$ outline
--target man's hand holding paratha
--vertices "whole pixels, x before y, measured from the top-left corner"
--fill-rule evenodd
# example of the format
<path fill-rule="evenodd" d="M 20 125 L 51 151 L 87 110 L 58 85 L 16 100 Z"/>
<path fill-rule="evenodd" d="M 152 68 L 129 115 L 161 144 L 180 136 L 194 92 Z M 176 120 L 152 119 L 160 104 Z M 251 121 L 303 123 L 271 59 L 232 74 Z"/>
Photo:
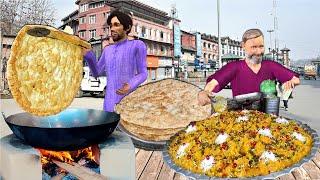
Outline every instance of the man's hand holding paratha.
<path fill-rule="evenodd" d="M 125 84 L 122 86 L 123 87 L 119 89 L 115 92 L 119 95 L 125 95 L 129 93 L 131 87 L 130 86 L 128 83 L 123 83 Z"/>
<path fill-rule="evenodd" d="M 84 56 L 90 51 L 92 51 L 92 49 L 82 48 L 82 55 Z"/>

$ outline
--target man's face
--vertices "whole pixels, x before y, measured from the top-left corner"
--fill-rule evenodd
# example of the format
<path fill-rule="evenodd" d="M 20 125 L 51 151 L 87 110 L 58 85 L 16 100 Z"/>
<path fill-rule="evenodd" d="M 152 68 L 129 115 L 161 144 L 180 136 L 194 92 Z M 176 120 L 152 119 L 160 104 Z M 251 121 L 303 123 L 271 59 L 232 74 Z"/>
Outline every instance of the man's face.
<path fill-rule="evenodd" d="M 246 43 L 244 43 L 243 47 L 246 53 L 246 57 L 251 63 L 256 64 L 260 64 L 262 60 L 262 58 L 264 54 L 264 40 L 262 36 L 259 36 L 259 37 L 252 39 L 247 40 Z"/>
<path fill-rule="evenodd" d="M 114 42 L 120 41 L 121 40 L 125 38 L 126 36 L 126 30 L 125 32 L 124 27 L 120 22 L 116 16 L 111 19 L 110 29 L 111 27 L 111 35 Z"/>

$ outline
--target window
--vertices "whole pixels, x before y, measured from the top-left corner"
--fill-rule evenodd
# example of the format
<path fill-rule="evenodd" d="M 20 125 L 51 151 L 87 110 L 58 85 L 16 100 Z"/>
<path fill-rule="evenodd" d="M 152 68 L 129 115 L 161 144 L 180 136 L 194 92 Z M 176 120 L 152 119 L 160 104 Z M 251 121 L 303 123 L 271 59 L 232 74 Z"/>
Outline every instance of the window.
<path fill-rule="evenodd" d="M 81 17 L 79 20 L 79 24 L 87 23 L 86 22 L 86 18 L 85 17 Z"/>
<path fill-rule="evenodd" d="M 93 30 L 89 30 L 89 37 L 92 38 L 96 37 L 96 30 L 95 29 Z"/>
<path fill-rule="evenodd" d="M 211 45 L 212 44 L 208 43 L 208 48 L 211 49 Z"/>
<path fill-rule="evenodd" d="M 146 37 L 146 28 L 143 26 L 141 31 L 142 35 L 142 37 Z"/>
<path fill-rule="evenodd" d="M 161 48 L 161 54 L 164 55 L 165 55 L 165 47 L 163 46 L 161 46 L 160 50 Z"/>
<path fill-rule="evenodd" d="M 160 38 L 163 39 L 164 38 L 164 34 L 161 30 L 160 34 Z"/>
<path fill-rule="evenodd" d="M 165 68 L 165 75 L 166 77 L 170 77 L 171 75 L 171 69 L 169 68 Z"/>
<path fill-rule="evenodd" d="M 89 24 L 93 24 L 96 23 L 96 15 L 90 15 L 89 18 Z"/>
<path fill-rule="evenodd" d="M 150 44 L 150 54 L 154 54 L 154 45 L 152 44 Z"/>
<path fill-rule="evenodd" d="M 79 34 L 80 39 L 81 38 L 85 38 L 85 31 L 80 31 Z"/>
<path fill-rule="evenodd" d="M 99 2 L 97 3 L 93 3 L 89 5 L 89 9 L 100 8 L 98 7 L 103 7 L 104 3 L 103 2 Z"/>
<path fill-rule="evenodd" d="M 87 11 L 88 9 L 88 4 L 83 4 L 81 5 L 80 6 L 80 13 L 83 12 Z"/>
<path fill-rule="evenodd" d="M 104 13 L 103 17 L 104 17 L 105 20 L 109 17 L 110 13 Z"/>

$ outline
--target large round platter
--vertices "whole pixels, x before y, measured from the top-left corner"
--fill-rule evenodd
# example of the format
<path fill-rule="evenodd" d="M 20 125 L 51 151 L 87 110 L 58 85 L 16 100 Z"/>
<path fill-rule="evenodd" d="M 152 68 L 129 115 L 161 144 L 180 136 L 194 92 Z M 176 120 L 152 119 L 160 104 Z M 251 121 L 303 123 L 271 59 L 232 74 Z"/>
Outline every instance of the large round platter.
<path fill-rule="evenodd" d="M 135 147 L 138 148 L 150 151 L 161 151 L 165 149 L 166 147 L 166 141 L 150 141 L 142 139 L 137 136 L 133 134 L 123 127 L 121 123 L 119 123 L 117 128 L 121 131 L 127 134 L 132 140 Z"/>
<path fill-rule="evenodd" d="M 320 147 L 320 138 L 317 133 L 317 132 L 308 126 L 308 125 L 296 120 L 293 120 L 296 122 L 306 131 L 312 136 L 313 140 L 313 145 L 309 154 L 302 159 L 300 161 L 293 165 L 280 171 L 274 172 L 267 175 L 262 176 L 258 176 L 246 178 L 244 179 L 275 179 L 286 174 L 292 173 L 291 172 L 295 169 L 301 167 L 304 163 L 309 161 L 313 158 L 314 158 L 317 152 Z M 182 168 L 176 165 L 172 160 L 168 152 L 168 149 L 171 143 L 171 142 L 180 132 L 177 133 L 177 134 L 173 136 L 166 142 L 165 149 L 162 153 L 163 154 L 163 158 L 166 164 L 172 169 L 176 172 L 187 177 L 191 179 L 221 179 L 221 177 L 211 177 L 201 174 L 197 174 Z M 226 178 L 229 179 L 238 179 L 236 178 Z"/>

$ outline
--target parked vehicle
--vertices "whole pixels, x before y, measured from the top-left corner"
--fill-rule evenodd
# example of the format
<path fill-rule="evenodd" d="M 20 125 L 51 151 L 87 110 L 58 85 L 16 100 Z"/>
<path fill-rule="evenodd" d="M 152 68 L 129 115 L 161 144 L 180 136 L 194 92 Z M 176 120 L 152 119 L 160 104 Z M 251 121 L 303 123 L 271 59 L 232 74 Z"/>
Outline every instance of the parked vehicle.
<path fill-rule="evenodd" d="M 84 93 L 89 93 L 93 96 L 100 95 L 104 97 L 105 95 L 107 82 L 107 78 L 105 76 L 96 78 L 91 75 L 89 67 L 85 66 L 84 68 L 83 66 L 83 78 L 81 84 L 80 89 L 77 96 L 80 97 L 82 97 Z"/>
<path fill-rule="evenodd" d="M 316 66 L 312 64 L 306 64 L 304 67 L 304 79 L 311 80 L 309 79 L 313 79 L 316 80 L 317 72 L 317 66 Z"/>

